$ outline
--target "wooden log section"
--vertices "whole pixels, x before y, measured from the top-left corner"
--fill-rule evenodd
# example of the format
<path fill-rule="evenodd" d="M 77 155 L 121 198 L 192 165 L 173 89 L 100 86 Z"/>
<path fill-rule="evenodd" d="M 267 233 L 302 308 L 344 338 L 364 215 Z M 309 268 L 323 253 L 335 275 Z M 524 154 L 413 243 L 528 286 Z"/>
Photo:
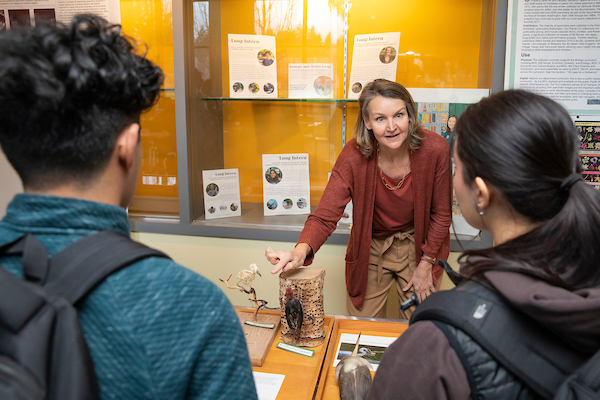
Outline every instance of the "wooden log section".
<path fill-rule="evenodd" d="M 283 342 L 297 346 L 308 347 L 316 347 L 323 344 L 325 337 L 323 294 L 325 270 L 316 268 L 307 267 L 284 272 L 280 274 L 280 291 L 279 295 L 281 310 L 282 338 Z M 303 322 L 299 339 L 294 337 L 288 325 L 285 314 L 286 292 L 286 288 L 292 288 L 295 297 L 301 301 L 303 308 Z"/>

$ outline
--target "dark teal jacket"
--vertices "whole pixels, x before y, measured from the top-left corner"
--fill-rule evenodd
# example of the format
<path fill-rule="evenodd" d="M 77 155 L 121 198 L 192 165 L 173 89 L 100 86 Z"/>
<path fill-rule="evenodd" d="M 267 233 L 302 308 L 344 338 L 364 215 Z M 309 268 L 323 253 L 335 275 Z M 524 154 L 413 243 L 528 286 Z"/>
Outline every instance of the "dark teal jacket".
<path fill-rule="evenodd" d="M 168 259 L 150 258 L 138 262 L 110 276 L 77 306 L 85 338 L 90 349 L 99 383 L 101 399 L 256 399 L 257 396 L 245 339 L 238 318 L 224 293 L 210 281 Z M 125 210 L 116 206 L 74 199 L 38 195 L 18 194 L 8 206 L 6 216 L 0 223 L 0 246 L 27 232 L 35 234 L 47 247 L 51 255 L 84 236 L 102 230 L 113 230 L 129 235 L 128 217 Z M 0 259 L 3 267 L 22 277 L 21 262 L 17 257 Z"/>

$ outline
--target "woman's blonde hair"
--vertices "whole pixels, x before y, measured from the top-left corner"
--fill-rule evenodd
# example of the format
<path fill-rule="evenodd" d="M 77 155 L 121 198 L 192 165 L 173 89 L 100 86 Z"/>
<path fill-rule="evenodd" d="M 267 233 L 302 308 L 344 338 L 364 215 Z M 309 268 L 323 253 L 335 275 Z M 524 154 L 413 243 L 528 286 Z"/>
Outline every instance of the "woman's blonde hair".
<path fill-rule="evenodd" d="M 368 159 L 374 152 L 376 140 L 372 131 L 366 128 L 363 117 L 369 119 L 368 106 L 372 99 L 378 96 L 394 99 L 399 99 L 404 101 L 408 115 L 409 121 L 409 130 L 407 139 L 410 152 L 416 150 L 420 147 L 423 137 L 423 133 L 421 125 L 417 117 L 416 106 L 409 92 L 401 85 L 395 82 L 383 79 L 376 79 L 366 85 L 361 94 L 358 101 L 359 105 L 359 113 L 357 122 L 355 126 L 355 134 L 356 144 L 360 152 Z"/>

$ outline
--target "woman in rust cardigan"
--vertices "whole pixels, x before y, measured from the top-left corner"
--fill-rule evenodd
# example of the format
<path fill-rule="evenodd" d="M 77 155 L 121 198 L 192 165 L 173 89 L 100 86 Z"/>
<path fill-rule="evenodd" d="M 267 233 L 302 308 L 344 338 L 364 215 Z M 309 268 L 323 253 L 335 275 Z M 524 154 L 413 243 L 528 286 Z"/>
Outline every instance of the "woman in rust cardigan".
<path fill-rule="evenodd" d="M 288 270 L 312 263 L 314 255 L 334 230 L 348 201 L 353 200 L 353 225 L 346 255 L 347 310 L 350 315 L 377 317 L 385 317 L 385 306 L 390 288 L 395 282 L 401 302 L 410 297 L 414 291 L 421 301 L 435 291 L 435 286 L 442 272 L 435 260 L 448 257 L 450 244 L 449 229 L 451 222 L 451 185 L 449 151 L 448 144 L 441 136 L 421 128 L 417 116 L 415 104 L 407 90 L 399 83 L 378 79 L 366 85 L 359 99 L 360 114 L 355 129 L 355 139 L 348 142 L 339 155 L 317 210 L 309 216 L 295 248 L 289 251 L 266 250 L 266 257 L 275 266 L 272 273 Z M 413 312 L 406 310 L 403 317 L 408 319 Z"/>

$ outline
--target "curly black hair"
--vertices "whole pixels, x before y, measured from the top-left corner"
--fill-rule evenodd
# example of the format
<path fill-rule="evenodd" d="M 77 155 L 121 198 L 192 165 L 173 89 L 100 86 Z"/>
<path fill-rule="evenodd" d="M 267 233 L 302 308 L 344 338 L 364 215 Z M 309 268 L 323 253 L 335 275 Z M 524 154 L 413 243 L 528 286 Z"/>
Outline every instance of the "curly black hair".
<path fill-rule="evenodd" d="M 9 30 L 0 34 L 0 144 L 7 157 L 21 178 L 25 187 L 43 189 L 70 182 L 84 184 L 104 169 L 114 149 L 118 135 L 126 126 L 139 121 L 141 113 L 153 106 L 158 99 L 164 76 L 161 69 L 136 51 L 133 40 L 122 35 L 121 26 L 110 24 L 100 17 L 92 15 L 79 15 L 74 17 L 70 25 L 42 26 Z"/>

